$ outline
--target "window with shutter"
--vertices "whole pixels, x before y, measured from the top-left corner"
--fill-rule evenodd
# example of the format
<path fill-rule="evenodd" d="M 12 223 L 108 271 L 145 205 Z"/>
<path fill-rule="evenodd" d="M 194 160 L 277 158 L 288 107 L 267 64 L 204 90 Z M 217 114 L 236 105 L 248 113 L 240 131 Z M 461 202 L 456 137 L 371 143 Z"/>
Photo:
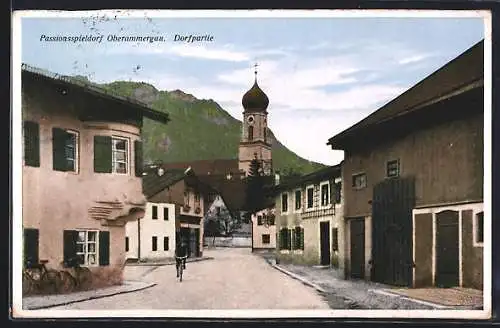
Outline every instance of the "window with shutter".
<path fill-rule="evenodd" d="M 292 229 L 288 229 L 287 232 L 287 236 L 288 240 L 287 240 L 288 242 L 287 249 L 290 250 L 292 249 Z"/>
<path fill-rule="evenodd" d="M 259 225 L 263 225 L 262 216 L 263 215 L 258 215 L 257 218 L 257 224 Z"/>
<path fill-rule="evenodd" d="M 110 235 L 109 231 L 100 231 L 99 234 L 99 265 L 101 266 L 105 266 L 109 265 L 110 261 Z"/>
<path fill-rule="evenodd" d="M 24 257 L 24 265 L 28 267 L 31 265 L 39 263 L 39 233 L 38 229 L 26 228 L 24 230 L 24 253 L 23 251 Z"/>
<path fill-rule="evenodd" d="M 303 250 L 304 250 L 304 228 L 301 228 L 301 236 L 300 249 Z"/>
<path fill-rule="evenodd" d="M 26 166 L 40 167 L 40 139 L 39 124 L 35 122 L 27 121 L 23 122 L 24 146 L 24 162 Z"/>
<path fill-rule="evenodd" d="M 308 187 L 306 191 L 307 204 L 307 208 L 309 209 L 313 208 L 314 204 L 314 187 Z"/>
<path fill-rule="evenodd" d="M 112 173 L 112 140 L 110 136 L 94 136 L 94 172 L 99 173 Z"/>
<path fill-rule="evenodd" d="M 134 144 L 134 154 L 135 172 L 135 176 L 137 177 L 141 177 L 143 172 L 143 145 L 141 141 L 135 139 Z"/>
<path fill-rule="evenodd" d="M 128 143 L 128 139 L 119 137 L 112 137 L 112 167 L 113 173 L 126 174 L 128 173 L 128 165 L 129 161 L 128 157 L 129 150 Z"/>
<path fill-rule="evenodd" d="M 77 172 L 78 154 L 78 133 L 74 131 L 67 130 L 58 128 L 53 128 L 52 131 L 53 164 L 53 169 L 57 171 L 68 171 Z"/>

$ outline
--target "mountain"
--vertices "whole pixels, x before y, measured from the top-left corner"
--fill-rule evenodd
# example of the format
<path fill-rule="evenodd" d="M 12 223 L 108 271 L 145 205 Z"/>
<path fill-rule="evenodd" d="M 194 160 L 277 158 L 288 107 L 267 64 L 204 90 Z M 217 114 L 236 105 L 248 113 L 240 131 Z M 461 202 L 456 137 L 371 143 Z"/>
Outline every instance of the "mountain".
<path fill-rule="evenodd" d="M 165 125 L 144 118 L 143 132 L 144 146 L 144 158 L 146 162 L 158 161 L 171 162 L 188 161 L 206 159 L 238 159 L 238 145 L 241 134 L 241 121 L 234 118 L 217 103 L 212 100 L 199 99 L 180 90 L 168 91 L 160 91 L 150 84 L 138 82 L 117 81 L 99 86 L 122 96 L 132 97 L 149 105 L 156 110 L 168 113 L 172 121 Z M 276 139 L 271 130 L 273 167 L 285 173 L 289 172 L 305 174 L 324 167 L 324 165 L 303 159 L 288 149 Z"/>

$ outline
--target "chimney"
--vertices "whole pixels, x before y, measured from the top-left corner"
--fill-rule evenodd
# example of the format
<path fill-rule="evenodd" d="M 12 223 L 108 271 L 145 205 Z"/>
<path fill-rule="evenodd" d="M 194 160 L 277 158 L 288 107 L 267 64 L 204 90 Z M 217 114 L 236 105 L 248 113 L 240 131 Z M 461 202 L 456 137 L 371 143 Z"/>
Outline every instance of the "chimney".
<path fill-rule="evenodd" d="M 277 171 L 275 173 L 275 185 L 279 185 L 280 183 L 280 173 L 281 172 Z"/>

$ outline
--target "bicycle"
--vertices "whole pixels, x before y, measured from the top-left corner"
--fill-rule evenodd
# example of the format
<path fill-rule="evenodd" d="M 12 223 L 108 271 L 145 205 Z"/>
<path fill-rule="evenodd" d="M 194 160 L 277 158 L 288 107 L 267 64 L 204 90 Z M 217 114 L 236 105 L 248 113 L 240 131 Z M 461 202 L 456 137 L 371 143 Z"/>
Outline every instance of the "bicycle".
<path fill-rule="evenodd" d="M 90 288 L 92 284 L 92 273 L 90 269 L 84 266 L 81 266 L 78 258 L 74 257 L 64 262 L 63 263 L 65 267 L 71 268 L 74 274 L 73 274 L 66 270 L 61 271 L 61 289 L 65 292 L 71 292 L 75 290 L 86 290 Z"/>
<path fill-rule="evenodd" d="M 27 260 L 25 266 L 23 274 L 23 294 L 27 295 L 34 293 L 54 293 L 58 292 L 61 285 L 61 276 L 59 271 L 52 269 L 47 269 L 46 264 L 50 261 L 46 260 L 42 260 L 38 263 L 34 263 L 33 264 L 31 260 Z"/>
<path fill-rule="evenodd" d="M 180 282 L 182 282 L 183 272 L 183 271 L 185 268 L 185 262 L 187 258 L 187 256 L 179 257 L 176 256 L 176 265 L 177 277 L 178 277 Z"/>

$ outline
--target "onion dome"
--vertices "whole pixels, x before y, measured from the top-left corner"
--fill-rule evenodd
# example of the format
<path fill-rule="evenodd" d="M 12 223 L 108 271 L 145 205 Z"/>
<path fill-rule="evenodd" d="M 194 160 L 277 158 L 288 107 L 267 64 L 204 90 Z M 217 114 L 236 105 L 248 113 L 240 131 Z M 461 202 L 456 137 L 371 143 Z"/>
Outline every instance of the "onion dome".
<path fill-rule="evenodd" d="M 245 111 L 258 112 L 265 112 L 269 104 L 269 100 L 266 94 L 262 91 L 258 85 L 256 76 L 255 81 L 251 89 L 247 91 L 244 95 L 242 99 L 242 104 L 245 110 Z M 254 73 L 257 75 L 257 72 Z"/>

